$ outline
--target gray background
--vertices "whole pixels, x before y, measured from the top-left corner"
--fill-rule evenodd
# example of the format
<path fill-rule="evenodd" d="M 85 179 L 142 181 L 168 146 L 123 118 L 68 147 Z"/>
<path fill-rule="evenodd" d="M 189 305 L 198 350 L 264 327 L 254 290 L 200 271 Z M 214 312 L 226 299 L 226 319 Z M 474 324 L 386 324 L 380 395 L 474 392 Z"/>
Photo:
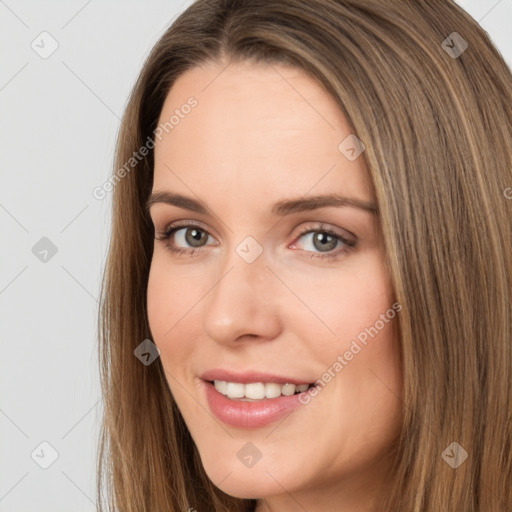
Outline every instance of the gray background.
<path fill-rule="evenodd" d="M 93 198 L 92 189 L 103 184 L 111 174 L 115 139 L 125 103 L 146 55 L 177 14 L 192 1 L 102 1 L 98 0 L 48 1 L 0 1 L 0 39 L 2 62 L 0 69 L 0 166 L 2 181 L 0 192 L 0 225 L 3 242 L 0 247 L 0 512 L 67 512 L 95 510 L 95 484 L 96 450 L 102 406 L 97 360 L 97 313 L 100 278 L 108 244 L 110 211 L 110 193 L 103 201 Z M 512 0 L 459 0 L 460 4 L 484 27 L 512 68 Z M 58 48 L 49 56 L 45 55 L 58 43 Z"/>

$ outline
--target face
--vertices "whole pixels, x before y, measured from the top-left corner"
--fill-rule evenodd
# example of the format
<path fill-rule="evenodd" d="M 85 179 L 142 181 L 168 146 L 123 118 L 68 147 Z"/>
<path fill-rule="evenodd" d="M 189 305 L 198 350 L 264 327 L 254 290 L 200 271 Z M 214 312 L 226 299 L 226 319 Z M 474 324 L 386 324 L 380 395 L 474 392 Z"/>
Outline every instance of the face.
<path fill-rule="evenodd" d="M 296 510 L 297 502 L 309 511 L 330 509 L 328 502 L 353 504 L 351 510 L 363 510 L 385 480 L 389 458 L 385 457 L 399 431 L 401 375 L 395 317 L 400 306 L 394 303 L 377 216 L 370 206 L 375 203 L 363 157 L 350 150 L 352 130 L 339 108 L 323 88 L 297 68 L 247 63 L 228 65 L 210 64 L 187 71 L 175 82 L 165 102 L 158 124 L 163 124 L 174 115 L 171 127 L 156 141 L 154 179 L 150 212 L 156 235 L 147 291 L 149 324 L 171 390 L 198 449 L 207 475 L 220 489 L 236 497 L 260 498 L 259 510 Z"/>

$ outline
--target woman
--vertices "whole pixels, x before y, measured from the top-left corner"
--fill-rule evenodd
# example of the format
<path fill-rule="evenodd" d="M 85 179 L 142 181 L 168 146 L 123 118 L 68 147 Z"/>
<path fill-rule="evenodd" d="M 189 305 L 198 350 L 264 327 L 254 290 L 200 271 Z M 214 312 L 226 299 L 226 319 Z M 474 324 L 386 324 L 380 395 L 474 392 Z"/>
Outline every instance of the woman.
<path fill-rule="evenodd" d="M 484 32 L 456 3 L 361 0 L 290 0 L 284 1 L 198 0 L 177 19 L 156 45 L 142 69 L 127 106 L 117 147 L 111 245 L 103 283 L 100 342 L 105 411 L 99 458 L 98 494 L 109 510 L 130 511 L 422 511 L 500 512 L 512 508 L 511 323 L 512 255 L 512 74 Z"/>

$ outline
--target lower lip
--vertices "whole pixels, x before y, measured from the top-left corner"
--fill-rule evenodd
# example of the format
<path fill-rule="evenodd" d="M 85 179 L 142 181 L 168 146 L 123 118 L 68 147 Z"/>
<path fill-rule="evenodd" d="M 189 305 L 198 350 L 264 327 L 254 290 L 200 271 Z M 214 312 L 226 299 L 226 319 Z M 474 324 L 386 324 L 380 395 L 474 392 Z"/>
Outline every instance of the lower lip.
<path fill-rule="evenodd" d="M 281 396 L 277 398 L 269 399 L 264 399 L 252 402 L 234 399 L 230 399 L 216 390 L 215 386 L 210 382 L 204 382 L 206 390 L 206 396 L 210 409 L 217 418 L 224 423 L 234 427 L 243 428 L 256 428 L 265 426 L 277 421 L 298 408 L 302 404 L 299 400 L 300 393 L 289 396 Z"/>

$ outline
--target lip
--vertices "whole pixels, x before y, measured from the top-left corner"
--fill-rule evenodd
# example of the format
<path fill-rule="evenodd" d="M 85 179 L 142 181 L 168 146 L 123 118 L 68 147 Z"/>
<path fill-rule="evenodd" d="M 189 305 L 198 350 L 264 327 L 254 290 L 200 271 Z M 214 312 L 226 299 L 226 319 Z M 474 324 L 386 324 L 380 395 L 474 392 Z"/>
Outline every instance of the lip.
<path fill-rule="evenodd" d="M 227 398 L 226 396 L 217 391 L 212 382 L 206 381 L 202 382 L 205 391 L 207 403 L 214 416 L 222 422 L 233 427 L 250 429 L 263 427 L 279 420 L 302 405 L 298 397 L 303 393 L 270 399 L 264 399 L 252 402 Z M 245 382 L 261 382 L 261 380 L 248 380 Z M 230 382 L 243 382 L 241 381 L 236 381 L 230 380 Z"/>
<path fill-rule="evenodd" d="M 209 408 L 216 418 L 228 425 L 239 428 L 260 428 L 280 420 L 302 405 L 299 399 L 302 393 L 270 399 L 264 399 L 253 402 L 228 398 L 216 390 L 212 381 L 217 380 L 244 384 L 257 382 L 284 384 L 288 383 L 297 385 L 314 383 L 314 379 L 309 381 L 299 378 L 254 370 L 249 370 L 242 372 L 236 372 L 225 369 L 213 369 L 203 373 L 200 377 L 203 381 L 203 386 Z"/>
<path fill-rule="evenodd" d="M 288 383 L 297 385 L 314 383 L 316 379 L 311 380 L 309 381 L 292 377 L 288 377 L 276 374 L 272 374 L 267 372 L 252 371 L 238 372 L 222 369 L 214 369 L 204 372 L 200 377 L 202 380 L 207 381 L 219 380 L 223 381 L 248 384 L 246 383 L 255 383 L 259 382 L 284 384 Z"/>

